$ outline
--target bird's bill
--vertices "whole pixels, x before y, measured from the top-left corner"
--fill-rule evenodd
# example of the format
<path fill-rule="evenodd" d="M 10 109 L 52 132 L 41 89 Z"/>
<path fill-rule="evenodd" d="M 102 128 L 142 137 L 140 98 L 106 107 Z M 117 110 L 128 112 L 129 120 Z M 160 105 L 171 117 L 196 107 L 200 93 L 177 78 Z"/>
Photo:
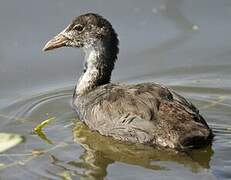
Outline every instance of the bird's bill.
<path fill-rule="evenodd" d="M 43 51 L 46 51 L 51 50 L 65 46 L 66 46 L 67 43 L 70 39 L 65 36 L 61 33 L 59 34 L 46 43 L 46 44 L 43 49 Z"/>

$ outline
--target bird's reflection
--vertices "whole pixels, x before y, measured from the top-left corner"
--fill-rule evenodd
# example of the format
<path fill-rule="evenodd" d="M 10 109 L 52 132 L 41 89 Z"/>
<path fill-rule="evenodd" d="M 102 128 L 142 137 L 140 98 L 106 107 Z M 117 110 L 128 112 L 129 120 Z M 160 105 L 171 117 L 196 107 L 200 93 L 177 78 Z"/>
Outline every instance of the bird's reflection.
<path fill-rule="evenodd" d="M 115 162 L 120 162 L 132 165 L 140 166 L 148 169 L 155 170 L 172 170 L 166 163 L 166 167 L 163 162 L 171 162 L 181 164 L 188 168 L 193 172 L 197 172 L 204 168 L 209 168 L 209 162 L 213 152 L 210 146 L 205 149 L 195 150 L 187 153 L 172 151 L 174 150 L 163 150 L 155 148 L 142 145 L 138 145 L 130 144 L 123 142 L 115 140 L 109 137 L 102 136 L 96 132 L 93 132 L 86 127 L 83 123 L 78 121 L 75 126 L 73 132 L 76 143 L 80 143 L 85 150 L 80 158 L 82 162 L 76 161 L 67 162 L 68 164 L 82 169 L 81 177 L 88 179 L 103 179 L 107 174 L 107 167 L 111 164 Z"/>

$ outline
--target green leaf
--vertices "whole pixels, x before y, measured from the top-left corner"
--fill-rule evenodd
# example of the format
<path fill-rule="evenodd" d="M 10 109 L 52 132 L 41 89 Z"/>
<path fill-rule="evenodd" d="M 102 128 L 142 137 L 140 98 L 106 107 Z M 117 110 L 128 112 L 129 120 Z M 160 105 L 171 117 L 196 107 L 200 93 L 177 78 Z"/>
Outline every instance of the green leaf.
<path fill-rule="evenodd" d="M 36 134 L 43 140 L 47 143 L 49 144 L 53 144 L 53 142 L 49 139 L 47 137 L 45 133 L 41 130 L 42 131 L 35 131 Z"/>
<path fill-rule="evenodd" d="M 0 153 L 1 153 L 15 146 L 23 141 L 23 137 L 20 135 L 16 134 L 4 133 L 0 133 Z"/>
<path fill-rule="evenodd" d="M 51 123 L 51 121 L 55 119 L 55 117 L 51 117 L 53 118 L 50 118 L 44 121 L 37 125 L 34 129 L 35 132 L 39 132 L 42 131 L 43 128 L 47 126 L 47 125 Z"/>
<path fill-rule="evenodd" d="M 44 126 L 45 127 L 52 122 L 55 118 L 56 117 L 52 117 L 50 118 L 46 120 L 45 120 L 39 124 L 34 128 L 34 132 L 42 139 L 49 144 L 53 144 L 51 140 L 48 139 L 46 135 L 43 131 Z"/>

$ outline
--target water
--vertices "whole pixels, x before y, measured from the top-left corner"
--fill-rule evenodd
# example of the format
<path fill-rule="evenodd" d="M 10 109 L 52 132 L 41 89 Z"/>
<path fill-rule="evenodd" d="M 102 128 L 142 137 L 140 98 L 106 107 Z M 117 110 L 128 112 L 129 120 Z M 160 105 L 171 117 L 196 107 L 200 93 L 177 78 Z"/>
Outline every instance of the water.
<path fill-rule="evenodd" d="M 191 1 L 187 0 L 171 0 L 147 1 L 143 2 L 135 0 L 119 1 L 98 0 L 93 2 L 77 1 L 34 1 L 24 0 L 20 1 L 0 1 L 1 40 L 0 45 L 0 131 L 18 133 L 25 137 L 25 141 L 21 144 L 0 155 L 0 163 L 5 165 L 0 174 L 0 179 L 172 179 L 231 179 L 231 154 L 230 149 L 231 143 L 231 69 L 230 32 L 231 4 L 229 0 L 218 1 L 214 0 Z M 133 145 L 113 140 L 90 131 L 87 127 L 76 119 L 76 115 L 71 106 L 72 93 L 75 83 L 81 72 L 82 66 L 82 53 L 75 49 L 60 49 L 51 53 L 43 53 L 41 50 L 45 42 L 68 24 L 71 18 L 88 11 L 101 13 L 112 22 L 120 38 L 120 55 L 111 79 L 115 82 L 135 83 L 148 81 L 161 83 L 171 87 L 189 99 L 199 108 L 216 135 L 212 146 L 186 153 L 181 153 L 169 150 L 155 149 L 140 145 Z M 44 134 L 40 136 L 32 132 L 34 127 L 48 118 L 55 118 L 44 130 Z"/>

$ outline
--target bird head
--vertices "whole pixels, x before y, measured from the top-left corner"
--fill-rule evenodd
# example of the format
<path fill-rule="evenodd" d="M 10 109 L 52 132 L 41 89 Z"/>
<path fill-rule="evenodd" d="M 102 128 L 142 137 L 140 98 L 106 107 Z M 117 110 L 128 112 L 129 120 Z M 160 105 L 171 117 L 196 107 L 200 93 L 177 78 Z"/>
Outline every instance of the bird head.
<path fill-rule="evenodd" d="M 97 46 L 98 43 L 108 43 L 106 44 L 114 43 L 118 44 L 117 36 L 113 29 L 111 25 L 108 21 L 98 14 L 97 14 L 90 13 L 79 16 L 72 21 L 64 30 L 47 42 L 43 49 L 45 51 L 52 50 L 57 48 L 64 47 L 91 48 Z"/>

